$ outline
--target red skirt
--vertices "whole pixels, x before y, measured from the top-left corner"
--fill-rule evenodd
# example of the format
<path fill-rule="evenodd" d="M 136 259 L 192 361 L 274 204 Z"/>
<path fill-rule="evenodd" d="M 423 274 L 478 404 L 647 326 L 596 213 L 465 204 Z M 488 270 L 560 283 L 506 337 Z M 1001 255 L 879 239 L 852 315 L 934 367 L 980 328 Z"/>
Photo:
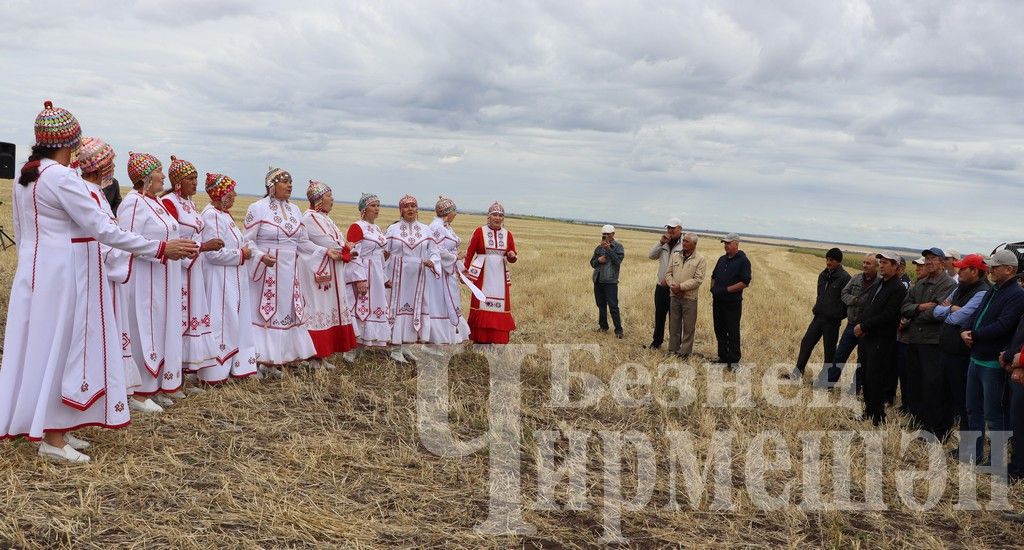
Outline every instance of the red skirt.
<path fill-rule="evenodd" d="M 322 359 L 329 357 L 336 353 L 342 353 L 353 350 L 357 347 L 356 338 L 353 327 L 351 324 L 335 326 L 324 330 L 308 331 L 315 347 L 315 357 Z"/>

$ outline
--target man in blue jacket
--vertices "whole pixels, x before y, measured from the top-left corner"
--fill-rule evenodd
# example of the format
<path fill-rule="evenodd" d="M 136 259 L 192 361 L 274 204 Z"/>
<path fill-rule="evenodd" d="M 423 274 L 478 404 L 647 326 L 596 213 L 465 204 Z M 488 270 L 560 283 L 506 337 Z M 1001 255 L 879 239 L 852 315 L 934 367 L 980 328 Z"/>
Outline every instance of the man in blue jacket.
<path fill-rule="evenodd" d="M 740 323 L 742 312 L 742 298 L 744 289 L 748 287 L 751 281 L 751 264 L 744 252 L 739 250 L 739 236 L 735 233 L 730 233 L 720 240 L 724 245 L 725 254 L 719 258 L 711 276 L 711 290 L 713 297 L 713 321 L 718 347 L 718 357 L 715 362 L 725 364 L 731 371 L 741 359 Z"/>
<path fill-rule="evenodd" d="M 1017 282 L 1018 259 L 1012 252 L 1004 249 L 996 252 L 984 261 L 990 268 L 990 278 L 993 285 L 967 326 L 971 328 L 960 333 L 964 342 L 971 350 L 971 361 L 968 368 L 966 402 L 968 418 L 968 430 L 983 434 L 976 441 L 976 448 L 973 457 L 960 456 L 961 460 L 971 459 L 981 464 L 985 431 L 1005 431 L 1005 411 L 1003 399 L 1007 376 L 1000 362 L 1000 356 L 1007 348 L 1024 311 L 1024 291 Z"/>

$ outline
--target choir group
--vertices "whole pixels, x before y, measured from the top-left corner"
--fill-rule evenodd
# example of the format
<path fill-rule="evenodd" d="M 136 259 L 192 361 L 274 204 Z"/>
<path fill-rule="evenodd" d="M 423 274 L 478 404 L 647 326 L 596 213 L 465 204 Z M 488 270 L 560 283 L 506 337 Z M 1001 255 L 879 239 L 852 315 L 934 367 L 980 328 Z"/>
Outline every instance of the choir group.
<path fill-rule="evenodd" d="M 381 207 L 377 195 L 363 194 L 358 203 L 360 217 L 343 233 L 330 217 L 333 195 L 328 185 L 311 179 L 306 194 L 310 207 L 304 214 L 291 200 L 293 180 L 288 171 L 271 167 L 265 178 L 266 195 L 250 206 L 240 228 L 230 213 L 236 197 L 236 182 L 225 174 L 207 173 L 204 186 L 211 203 L 200 211 L 194 200 L 200 175 L 192 163 L 171 155 L 166 173 L 171 189 L 165 192 L 164 166 L 154 155 L 130 152 L 127 169 L 134 188 L 113 213 L 101 189 L 113 178 L 115 153 L 99 138 L 82 137 L 79 122 L 70 112 L 46 102 L 35 123 L 36 143 L 13 191 L 14 228 L 19 260 L 11 291 L 0 374 L 0 438 L 24 437 L 40 441 L 39 455 L 59 460 L 86 463 L 88 443 L 70 432 L 88 426 L 116 428 L 129 424 L 130 412 L 156 413 L 203 386 L 251 376 L 280 379 L 284 366 L 333 367 L 327 359 L 338 352 L 349 363 L 364 349 L 388 350 L 390 359 L 402 363 L 416 359 L 407 345 L 426 344 L 426 353 L 437 353 L 438 347 L 470 341 L 480 344 L 506 344 L 516 325 L 511 315 L 509 264 L 517 260 L 513 236 L 504 226 L 504 208 L 496 202 L 488 210 L 487 225 L 476 229 L 464 254 L 451 224 L 456 215 L 456 203 L 442 196 L 435 205 L 436 218 L 428 225 L 419 221 L 418 201 L 408 194 L 399 201 L 400 219 L 383 231 L 376 223 Z M 460 283 L 473 293 L 468 320 L 461 311 Z"/>

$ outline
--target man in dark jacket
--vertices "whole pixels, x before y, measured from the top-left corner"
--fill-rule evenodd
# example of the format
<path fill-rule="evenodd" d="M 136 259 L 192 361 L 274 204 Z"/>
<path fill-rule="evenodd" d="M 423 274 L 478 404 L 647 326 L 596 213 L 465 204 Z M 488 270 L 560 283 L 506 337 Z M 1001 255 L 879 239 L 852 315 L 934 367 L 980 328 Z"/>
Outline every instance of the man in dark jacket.
<path fill-rule="evenodd" d="M 615 229 L 612 225 L 604 225 L 602 229 L 602 242 L 595 249 L 590 264 L 594 269 L 592 277 L 594 284 L 594 291 L 596 303 L 599 310 L 599 327 L 602 332 L 606 332 L 609 328 L 607 314 L 609 310 L 614 324 L 616 337 L 623 338 L 623 330 L 618 303 L 618 295 L 617 291 L 620 267 L 625 254 L 623 245 L 614 239 Z"/>
<path fill-rule="evenodd" d="M 855 333 L 861 340 L 861 355 L 860 360 L 863 367 L 865 411 L 863 419 L 870 419 L 876 426 L 885 421 L 885 402 L 887 390 L 895 369 L 895 340 L 900 317 L 900 308 L 907 290 L 898 276 L 900 256 L 890 250 L 877 254 L 881 279 L 876 285 L 875 291 L 870 295 L 862 312 L 860 321 L 854 328 Z"/>
<path fill-rule="evenodd" d="M 1019 285 L 1016 277 L 1018 261 L 1013 252 L 1002 248 L 984 261 L 990 268 L 990 278 L 994 286 L 987 293 L 977 312 L 969 322 L 970 329 L 961 333 L 963 340 L 971 350 L 971 361 L 968 368 L 966 402 L 968 418 L 968 430 L 983 434 L 976 439 L 975 454 L 971 457 L 959 457 L 964 461 L 971 459 L 979 463 L 983 461 L 984 434 L 988 431 L 1001 431 L 1005 429 L 1005 409 L 1003 402 L 1006 379 L 1006 374 L 1000 362 L 1001 353 L 1007 348 L 1024 311 L 1024 290 Z"/>
<path fill-rule="evenodd" d="M 940 380 L 934 380 L 935 386 L 925 385 L 922 389 L 922 414 L 925 425 L 942 440 L 946 439 L 954 426 L 967 430 L 967 417 L 965 403 L 967 373 L 970 360 L 970 351 L 959 334 L 970 327 L 968 323 L 977 310 L 990 286 L 987 280 L 988 267 L 980 254 L 971 254 L 955 262 L 954 266 L 958 269 L 958 285 L 946 300 L 932 310 L 932 316 L 943 321 L 939 336 L 939 345 L 942 358 Z"/>
<path fill-rule="evenodd" d="M 814 348 L 820 340 L 824 338 L 824 362 L 826 370 L 832 366 L 838 340 L 840 326 L 847 313 L 847 305 L 843 302 L 842 293 L 851 276 L 842 266 L 843 252 L 836 247 L 826 251 L 826 268 L 818 275 L 816 300 L 812 310 L 812 319 L 802 340 L 795 368 L 790 374 L 790 378 L 796 380 L 801 378 Z"/>
<path fill-rule="evenodd" d="M 919 422 L 924 422 L 921 404 L 923 398 L 922 391 L 924 387 L 935 388 L 941 379 L 941 353 L 939 349 L 939 335 L 943 320 L 934 318 L 932 311 L 947 298 L 957 285 L 946 272 L 943 264 L 944 254 L 940 249 L 932 248 L 922 252 L 922 256 L 913 262 L 919 266 L 918 280 L 909 290 L 901 307 L 903 326 L 902 331 L 907 343 L 907 359 L 905 371 L 899 373 L 902 403 L 901 408 Z M 936 427 L 925 424 L 924 428 L 934 433 Z"/>
<path fill-rule="evenodd" d="M 1008 466 L 1008 475 L 1011 483 L 1024 478 L 1024 354 L 1024 317 L 1017 327 L 1009 345 L 999 359 L 1010 376 L 1008 392 L 1009 399 L 1007 419 L 1009 423 L 1008 429 L 1012 430 L 1011 459 Z"/>
<path fill-rule="evenodd" d="M 118 181 L 115 177 L 110 182 L 106 182 L 101 186 L 101 190 L 106 198 L 109 205 L 110 205 L 112 213 L 116 216 L 118 207 L 122 200 Z"/>
<path fill-rule="evenodd" d="M 742 297 L 744 289 L 749 286 L 752 277 L 751 264 L 745 253 L 739 250 L 739 236 L 733 232 L 720 239 L 724 246 L 725 254 L 719 258 L 712 273 L 711 290 L 713 297 L 713 321 L 718 347 L 718 357 L 715 362 L 725 364 L 730 371 L 739 363 L 741 356 L 740 322 L 742 313 Z"/>

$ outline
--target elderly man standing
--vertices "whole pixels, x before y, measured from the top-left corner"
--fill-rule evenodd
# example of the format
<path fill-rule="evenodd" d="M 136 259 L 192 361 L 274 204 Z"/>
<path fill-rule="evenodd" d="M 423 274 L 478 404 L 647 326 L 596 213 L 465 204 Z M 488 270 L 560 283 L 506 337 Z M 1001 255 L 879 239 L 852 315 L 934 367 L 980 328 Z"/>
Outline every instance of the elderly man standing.
<path fill-rule="evenodd" d="M 739 363 L 741 356 L 740 322 L 742 313 L 742 298 L 744 289 L 748 287 L 752 279 L 751 264 L 744 252 L 739 250 L 739 236 L 735 233 L 730 233 L 720 240 L 724 245 L 725 254 L 719 258 L 712 273 L 711 290 L 713 297 L 713 320 L 718 346 L 718 357 L 715 362 L 725 364 L 730 371 Z"/>
<path fill-rule="evenodd" d="M 956 287 L 956 282 L 947 274 L 943 263 L 945 256 L 940 249 L 932 248 L 922 251 L 922 257 L 914 262 L 918 266 L 918 277 L 916 282 L 909 290 L 901 307 L 903 334 L 906 339 L 908 355 L 905 370 L 899 373 L 903 410 L 920 422 L 925 420 L 922 409 L 922 387 L 935 387 L 941 379 L 942 354 L 938 343 L 943 320 L 932 315 L 934 308 L 943 303 Z M 934 425 L 925 427 L 932 430 Z"/>
<path fill-rule="evenodd" d="M 665 278 L 669 263 L 673 254 L 682 250 L 682 224 L 678 218 L 671 218 L 666 224 L 666 231 L 660 238 L 659 242 L 653 246 L 649 253 L 650 259 L 659 261 L 659 267 L 654 295 L 655 310 L 654 329 L 652 340 L 648 347 L 652 349 L 660 349 L 663 342 L 666 319 L 671 305 L 671 294 Z"/>
<path fill-rule="evenodd" d="M 862 264 L 862 272 L 851 277 L 841 294 L 841 299 L 847 307 L 847 324 L 840 338 L 833 359 L 835 363 L 822 373 L 822 377 L 827 373 L 827 386 L 819 381 L 818 386 L 831 387 L 840 379 L 841 372 L 852 353 L 858 346 L 859 340 L 854 333 L 854 328 L 859 320 L 862 308 L 866 302 L 870 292 L 874 291 L 874 285 L 878 280 L 878 260 L 875 253 L 867 253 L 863 259 Z M 857 366 L 855 376 L 855 386 L 858 393 L 862 387 L 862 368 Z"/>
<path fill-rule="evenodd" d="M 865 409 L 863 419 L 872 421 L 876 426 L 885 421 L 885 404 L 889 382 L 893 377 L 896 360 L 896 335 L 900 317 L 900 308 L 907 290 L 899 276 L 900 256 L 890 251 L 878 253 L 880 280 L 875 286 L 863 308 L 860 319 L 854 330 L 857 337 L 861 339 L 861 355 L 860 360 L 863 366 L 864 397 Z"/>
<path fill-rule="evenodd" d="M 814 348 L 820 340 L 824 339 L 824 362 L 828 369 L 833 364 L 839 333 L 839 329 L 843 319 L 847 317 L 847 307 L 842 298 L 842 293 L 852 276 L 842 267 L 843 252 L 836 247 L 826 251 L 826 266 L 818 276 L 816 301 L 812 309 L 812 319 L 801 342 L 796 365 L 790 375 L 791 380 L 801 379 Z"/>
<path fill-rule="evenodd" d="M 610 310 L 617 338 L 623 338 L 623 330 L 618 303 L 618 282 L 620 267 L 625 255 L 623 245 L 614 239 L 615 229 L 612 225 L 603 225 L 602 230 L 602 241 L 595 249 L 590 263 L 594 269 L 593 273 L 594 291 L 596 303 L 599 310 L 599 327 L 602 332 L 607 332 L 609 327 L 607 315 Z"/>
<path fill-rule="evenodd" d="M 686 233 L 682 238 L 683 247 L 681 252 L 674 254 L 667 270 L 666 277 L 671 292 L 669 352 L 685 359 L 692 353 L 698 308 L 698 290 L 705 277 L 707 264 L 706 259 L 696 250 L 698 238 L 695 233 Z"/>

